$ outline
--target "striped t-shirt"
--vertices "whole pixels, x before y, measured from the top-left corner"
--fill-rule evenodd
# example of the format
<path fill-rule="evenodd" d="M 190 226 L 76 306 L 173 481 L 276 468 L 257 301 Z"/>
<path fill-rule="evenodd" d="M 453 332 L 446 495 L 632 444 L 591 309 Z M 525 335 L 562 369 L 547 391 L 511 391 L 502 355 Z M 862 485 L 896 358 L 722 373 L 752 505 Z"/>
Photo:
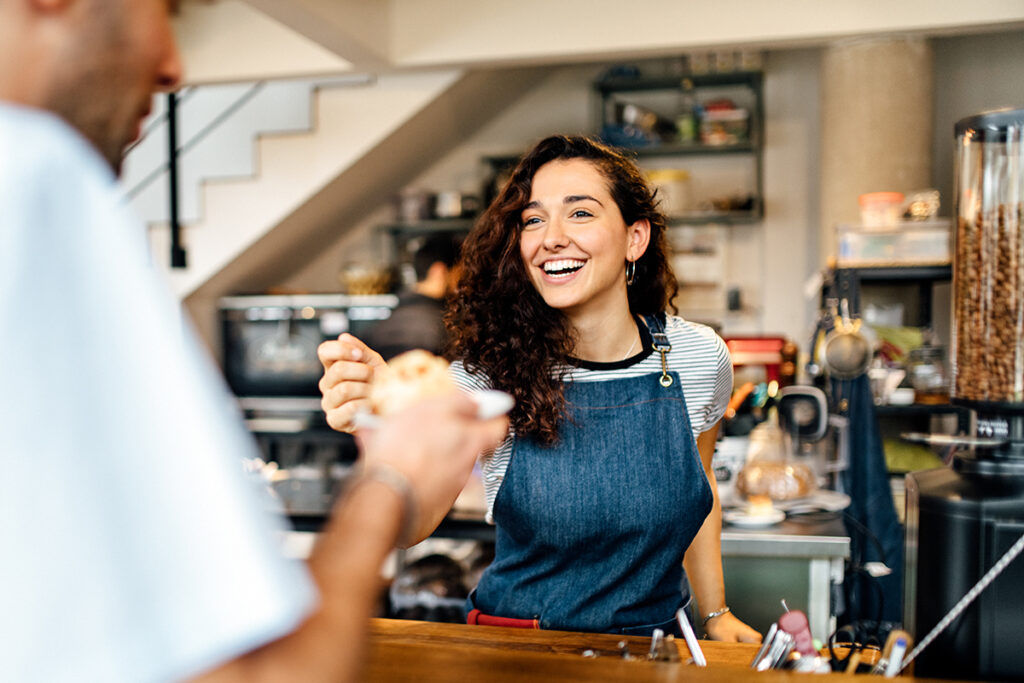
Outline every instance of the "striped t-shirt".
<path fill-rule="evenodd" d="M 714 426 L 724 413 L 732 390 L 732 365 L 725 343 L 711 328 L 673 316 L 667 316 L 665 329 L 673 349 L 668 353 L 669 371 L 679 375 L 695 439 L 701 433 Z M 601 381 L 661 373 L 661 355 L 653 350 L 650 332 L 641 322 L 639 328 L 643 345 L 641 352 L 620 362 L 602 363 L 576 360 L 565 375 L 566 381 Z M 507 438 L 496 449 L 481 454 L 480 461 L 487 506 L 486 520 L 493 524 L 493 505 L 508 467 L 516 436 L 510 428 Z M 450 371 L 456 384 L 466 392 L 492 388 L 489 379 L 482 375 L 468 373 L 461 361 L 455 361 Z"/>

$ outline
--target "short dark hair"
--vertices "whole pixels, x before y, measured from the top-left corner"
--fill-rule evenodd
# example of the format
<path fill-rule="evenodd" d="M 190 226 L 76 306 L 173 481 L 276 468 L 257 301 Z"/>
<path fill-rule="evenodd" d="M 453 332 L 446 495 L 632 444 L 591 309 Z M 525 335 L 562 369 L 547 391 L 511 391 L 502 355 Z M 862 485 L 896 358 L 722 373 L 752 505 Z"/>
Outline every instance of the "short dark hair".
<path fill-rule="evenodd" d="M 460 242 L 454 235 L 435 235 L 428 238 L 416 251 L 412 259 L 417 281 L 421 281 L 425 279 L 431 266 L 436 262 L 440 262 L 450 269 L 454 266 L 458 259 L 460 248 Z"/>

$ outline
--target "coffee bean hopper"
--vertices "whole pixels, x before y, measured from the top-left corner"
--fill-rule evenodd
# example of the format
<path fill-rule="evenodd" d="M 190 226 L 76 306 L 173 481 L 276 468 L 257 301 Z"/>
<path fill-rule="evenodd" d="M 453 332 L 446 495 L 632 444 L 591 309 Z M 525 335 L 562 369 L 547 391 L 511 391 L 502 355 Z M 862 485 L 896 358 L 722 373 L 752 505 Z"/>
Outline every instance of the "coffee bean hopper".
<path fill-rule="evenodd" d="M 965 118 L 955 125 L 955 210 L 956 224 L 953 284 L 952 401 L 973 411 L 973 433 L 961 440 L 951 467 L 907 475 L 905 626 L 919 643 L 915 651 L 915 676 L 995 680 L 1024 680 L 1024 557 L 1018 556 L 1024 546 L 1024 110 L 1000 110 Z"/>

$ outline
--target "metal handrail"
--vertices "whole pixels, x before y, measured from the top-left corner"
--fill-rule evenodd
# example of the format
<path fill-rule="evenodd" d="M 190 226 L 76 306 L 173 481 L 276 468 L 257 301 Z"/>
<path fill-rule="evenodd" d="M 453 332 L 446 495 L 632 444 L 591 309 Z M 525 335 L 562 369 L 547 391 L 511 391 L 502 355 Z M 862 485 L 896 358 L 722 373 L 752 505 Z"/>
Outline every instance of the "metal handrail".
<path fill-rule="evenodd" d="M 167 120 L 168 116 L 168 112 L 166 110 L 149 120 L 138 138 L 125 149 L 123 153 L 125 157 L 129 154 L 147 138 L 156 128 Z M 182 88 L 176 93 L 178 98 L 178 104 L 182 105 L 188 101 L 197 90 L 196 86 Z"/>
<path fill-rule="evenodd" d="M 260 81 L 253 84 L 239 97 L 219 114 L 211 119 L 206 125 L 191 138 L 174 150 L 174 156 L 179 157 L 193 148 L 209 135 L 243 106 L 255 97 L 266 85 L 266 81 Z M 168 170 L 173 162 L 169 159 L 166 163 L 159 165 L 138 183 L 126 192 L 127 199 L 132 199 Z M 150 126 L 146 136 L 161 122 L 166 119 L 166 113 L 161 116 L 159 121 Z M 188 94 L 194 93 L 196 89 L 192 88 Z M 139 139 L 140 143 L 145 135 Z"/>

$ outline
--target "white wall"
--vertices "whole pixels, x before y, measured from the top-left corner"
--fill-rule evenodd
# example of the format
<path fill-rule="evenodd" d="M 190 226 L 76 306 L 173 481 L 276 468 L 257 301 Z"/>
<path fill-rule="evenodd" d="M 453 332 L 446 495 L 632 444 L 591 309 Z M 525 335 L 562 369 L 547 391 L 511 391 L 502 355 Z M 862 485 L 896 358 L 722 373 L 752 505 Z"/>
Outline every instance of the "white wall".
<path fill-rule="evenodd" d="M 394 63 L 404 67 L 452 64 L 511 63 L 547 63 L 568 60 L 614 59 L 622 55 L 665 55 L 699 47 L 744 46 L 773 49 L 817 45 L 841 38 L 924 32 L 928 34 L 1014 25 L 1019 28 L 1024 17 L 1024 3 L 1016 0 L 918 0 L 776 0 L 767 3 L 754 0 L 631 0 L 514 0 L 391 0 L 391 31 L 389 38 Z"/>
<path fill-rule="evenodd" d="M 183 62 L 186 84 L 253 81 L 346 73 L 352 69 L 351 63 L 288 27 L 239 0 L 219 0 L 215 2 L 191 1 L 182 2 L 180 13 L 173 18 L 175 32 Z"/>
<path fill-rule="evenodd" d="M 483 155 L 519 154 L 534 141 L 554 132 L 590 132 L 590 84 L 604 67 L 587 65 L 552 69 L 551 75 L 506 111 L 438 160 L 407 186 L 432 191 L 453 190 L 481 192 L 486 170 L 480 163 Z M 380 260 L 386 256 L 376 229 L 382 222 L 394 221 L 393 196 L 379 196 L 380 209 L 333 244 L 326 245 L 321 256 L 283 284 L 284 288 L 309 291 L 329 291 L 338 289 L 337 272 L 346 263 L 363 259 Z"/>
<path fill-rule="evenodd" d="M 818 109 L 817 69 L 819 57 L 817 49 L 775 52 L 766 59 L 765 104 L 767 117 L 765 159 L 766 220 L 761 224 L 724 226 L 727 262 L 725 287 L 739 287 L 751 313 L 720 318 L 725 333 L 770 333 L 787 335 L 800 342 L 807 336 L 813 308 L 799 294 L 807 277 L 816 270 Z M 486 155 L 518 154 L 540 138 L 553 133 L 594 133 L 596 99 L 591 87 L 609 63 L 554 67 L 546 80 L 416 178 L 409 186 L 430 191 L 448 190 L 479 191 L 487 172 L 480 158 Z M 310 290 L 337 288 L 337 270 L 343 263 L 365 257 L 382 259 L 379 239 L 371 239 L 376 222 L 391 220 L 390 197 L 381 197 L 382 208 L 374 217 L 325 250 L 322 256 L 284 284 L 288 288 Z M 722 308 L 716 300 L 705 308 Z"/>
<path fill-rule="evenodd" d="M 766 136 L 764 181 L 766 199 L 765 220 L 760 228 L 764 247 L 762 272 L 762 332 L 786 335 L 795 340 L 803 350 L 806 345 L 817 310 L 817 297 L 804 298 L 804 283 L 824 266 L 818 259 L 820 144 L 819 50 L 771 51 L 766 62 L 765 100 Z"/>

